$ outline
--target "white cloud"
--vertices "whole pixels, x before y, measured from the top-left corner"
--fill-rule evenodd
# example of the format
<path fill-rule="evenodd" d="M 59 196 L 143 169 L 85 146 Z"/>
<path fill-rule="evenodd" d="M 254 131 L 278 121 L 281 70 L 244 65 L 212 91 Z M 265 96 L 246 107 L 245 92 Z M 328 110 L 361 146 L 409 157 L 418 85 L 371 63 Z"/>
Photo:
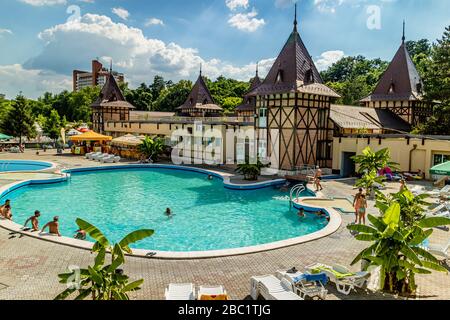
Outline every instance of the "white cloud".
<path fill-rule="evenodd" d="M 164 26 L 164 24 L 163 20 L 156 18 L 150 18 L 146 20 L 145 25 L 147 27 L 154 25 L 157 25 Z"/>
<path fill-rule="evenodd" d="M 333 51 L 327 51 L 322 53 L 318 59 L 316 59 L 315 63 L 319 71 L 321 71 L 325 70 L 333 64 L 340 60 L 341 59 L 345 56 L 344 52 L 339 50 L 335 50 Z"/>
<path fill-rule="evenodd" d="M 131 87 L 136 87 L 143 82 L 149 83 L 156 73 L 174 81 L 182 79 L 196 80 L 200 63 L 202 63 L 204 74 L 212 79 L 222 75 L 240 80 L 247 81 L 255 75 L 256 61 L 243 66 L 236 66 L 229 62 L 218 59 L 207 60 L 202 58 L 196 49 L 183 47 L 174 43 L 166 43 L 160 40 L 145 37 L 141 29 L 130 27 L 122 23 L 116 23 L 106 16 L 91 14 L 86 14 L 79 19 L 54 26 L 41 32 L 38 37 L 45 42 L 43 51 L 26 62 L 23 67 L 26 71 L 43 70 L 51 70 L 55 78 L 56 85 L 54 91 L 58 91 L 60 77 L 67 78 L 72 74 L 73 69 L 89 68 L 90 62 L 94 57 L 103 57 L 102 61 L 109 63 L 111 57 L 114 62 L 114 68 L 124 73 Z M 272 65 L 274 59 L 268 59 L 260 62 L 260 75 L 264 75 Z M 38 93 L 34 92 L 40 88 L 27 86 L 23 90 L 25 95 L 35 96 L 43 93 L 44 89 Z M 9 90 L 23 87 L 19 82 Z M 38 74 L 33 78 L 38 83 Z M 0 75 L 0 82 L 3 83 L 4 79 Z M 45 80 L 50 84 L 50 76 Z M 4 81 L 9 81 L 10 77 Z"/>
<path fill-rule="evenodd" d="M 4 94 L 9 98 L 14 98 L 21 90 L 27 97 L 36 98 L 47 91 L 55 93 L 61 92 L 63 90 L 69 90 L 72 88 L 71 77 L 41 70 L 32 70 L 24 69 L 22 65 L 18 64 L 12 65 L 0 65 L 0 81 L 2 84 L 0 90 Z"/>
<path fill-rule="evenodd" d="M 21 2 L 34 6 L 49 6 L 66 4 L 68 2 L 65 0 L 18 0 Z"/>
<path fill-rule="evenodd" d="M 11 30 L 7 29 L 0 28 L 0 36 L 1 38 L 2 34 L 13 34 L 13 32 Z"/>
<path fill-rule="evenodd" d="M 242 31 L 250 32 L 254 32 L 260 28 L 261 27 L 265 25 L 265 20 L 263 19 L 258 19 L 256 18 L 258 14 L 256 10 L 254 8 L 251 12 L 245 13 L 239 13 L 232 15 L 228 21 L 229 25 Z"/>
<path fill-rule="evenodd" d="M 239 8 L 242 8 L 247 9 L 249 6 L 249 0 L 226 0 L 225 2 L 227 7 L 231 10 L 233 11 Z"/>
<path fill-rule="evenodd" d="M 114 8 L 113 7 L 112 12 L 119 17 L 124 20 L 127 20 L 130 15 L 130 14 L 126 9 L 118 7 L 119 8 Z"/>

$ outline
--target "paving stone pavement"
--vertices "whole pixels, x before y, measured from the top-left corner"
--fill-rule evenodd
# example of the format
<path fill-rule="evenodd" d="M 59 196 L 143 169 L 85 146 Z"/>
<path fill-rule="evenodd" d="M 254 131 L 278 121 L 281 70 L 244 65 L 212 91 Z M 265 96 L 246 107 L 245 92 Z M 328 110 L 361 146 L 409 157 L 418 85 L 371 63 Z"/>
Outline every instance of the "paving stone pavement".
<path fill-rule="evenodd" d="M 325 238 L 295 246 L 259 253 L 237 256 L 208 259 L 184 260 L 165 260 L 128 257 L 124 270 L 133 279 L 143 278 L 145 281 L 141 290 L 130 295 L 134 299 L 164 299 L 164 288 L 170 283 L 180 283 L 191 282 L 197 285 L 224 285 L 232 298 L 240 300 L 248 297 L 250 290 L 250 277 L 256 275 L 273 274 L 278 270 L 286 270 L 295 266 L 299 269 L 316 262 L 337 263 L 348 266 L 358 252 L 365 247 L 366 243 L 356 241 L 345 227 L 354 220 L 354 215 L 343 215 L 343 224 L 337 232 Z M 0 227 L 0 299 L 32 299 L 43 300 L 52 299 L 66 287 L 58 283 L 57 274 L 66 271 L 70 265 L 86 266 L 92 263 L 94 257 L 90 252 L 18 235 L 13 235 Z M 450 299 L 450 275 L 443 273 L 434 272 L 430 275 L 418 276 L 419 299 L 437 299 L 446 300 Z M 348 296 L 344 296 L 338 293 L 333 286 L 328 286 L 329 292 L 328 299 L 334 300 L 355 299 L 361 300 L 370 299 L 396 299 L 392 296 L 376 293 L 366 292 L 361 290 Z M 325 195 L 349 196 L 353 193 L 351 183 L 325 182 Z M 85 161 L 79 158 L 62 157 L 56 159 L 67 166 L 85 165 Z M 431 243 L 442 243 L 450 238 L 448 232 L 436 230 L 432 236 Z M 358 272 L 359 264 L 349 268 Z M 55 160 L 54 156 L 48 156 L 47 160 Z M 41 161 L 47 157 L 39 157 Z"/>

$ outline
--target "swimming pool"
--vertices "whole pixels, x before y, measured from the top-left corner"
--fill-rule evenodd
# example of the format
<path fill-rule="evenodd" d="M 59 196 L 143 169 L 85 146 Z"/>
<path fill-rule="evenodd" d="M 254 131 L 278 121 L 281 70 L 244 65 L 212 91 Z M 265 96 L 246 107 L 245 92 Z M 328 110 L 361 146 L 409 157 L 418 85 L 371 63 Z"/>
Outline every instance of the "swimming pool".
<path fill-rule="evenodd" d="M 294 238 L 309 234 L 325 228 L 328 223 L 325 219 L 310 215 L 303 219 L 298 218 L 295 211 L 289 211 L 288 194 L 272 187 L 256 190 L 243 191 L 226 189 L 221 179 L 208 180 L 206 175 L 194 172 L 156 168 L 137 169 L 107 171 L 73 172 L 70 182 L 48 185 L 31 185 L 16 190 L 8 194 L 0 200 L 11 199 L 14 217 L 17 223 L 23 223 L 37 208 L 42 214 L 40 221 L 41 226 L 54 216 L 59 215 L 62 234 L 71 238 L 77 228 L 75 221 L 77 217 L 87 220 L 101 229 L 110 240 L 116 241 L 121 239 L 124 235 L 137 229 L 148 228 L 156 230 L 154 236 L 136 244 L 134 248 L 163 251 L 185 252 L 218 250 L 247 247 Z M 164 211 L 169 206 L 175 215 L 171 220 L 164 216 Z M 303 196 L 312 196 L 308 191 Z"/>
<path fill-rule="evenodd" d="M 6 172 L 29 171 L 38 171 L 48 169 L 54 166 L 53 165 L 53 164 L 48 162 L 38 161 L 32 161 L 12 160 L 0 160 L 0 172 Z"/>

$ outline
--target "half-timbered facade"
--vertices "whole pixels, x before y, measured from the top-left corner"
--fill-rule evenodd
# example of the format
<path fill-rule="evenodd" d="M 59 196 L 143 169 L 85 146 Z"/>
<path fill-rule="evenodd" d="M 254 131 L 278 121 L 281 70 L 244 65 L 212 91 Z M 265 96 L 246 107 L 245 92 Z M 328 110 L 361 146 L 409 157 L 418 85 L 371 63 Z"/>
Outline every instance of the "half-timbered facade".
<path fill-rule="evenodd" d="M 263 83 L 249 94 L 256 97 L 256 112 L 257 116 L 256 127 L 258 134 L 258 148 L 261 154 L 265 154 L 271 159 L 273 168 L 288 171 L 294 171 L 299 167 L 317 165 L 331 168 L 333 135 L 333 125 L 329 119 L 331 102 L 340 96 L 324 84 L 320 75 L 297 30 L 297 19 L 295 18 L 294 29 Z"/>
<path fill-rule="evenodd" d="M 101 91 L 98 98 L 92 105 L 92 122 L 94 131 L 100 133 L 105 133 L 105 124 L 109 121 L 130 121 L 130 112 L 135 107 L 126 101 L 112 73 L 110 71 L 106 82 Z"/>
<path fill-rule="evenodd" d="M 428 118 L 432 115 L 432 106 L 423 100 L 423 82 L 411 58 L 406 46 L 405 37 L 403 34 L 402 43 L 390 64 L 388 68 L 382 76 L 373 93 L 360 101 L 366 107 L 382 109 L 387 109 L 399 116 L 413 126 L 426 122 Z"/>

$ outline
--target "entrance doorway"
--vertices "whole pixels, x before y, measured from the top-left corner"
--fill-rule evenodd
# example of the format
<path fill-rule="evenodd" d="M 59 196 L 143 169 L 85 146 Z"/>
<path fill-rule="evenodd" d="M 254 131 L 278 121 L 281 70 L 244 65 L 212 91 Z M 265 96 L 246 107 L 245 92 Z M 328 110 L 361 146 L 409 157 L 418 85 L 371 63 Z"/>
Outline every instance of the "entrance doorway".
<path fill-rule="evenodd" d="M 344 152 L 342 153 L 341 172 L 341 176 L 344 177 L 351 177 L 355 175 L 356 171 L 355 163 L 352 159 L 353 156 L 356 156 L 356 153 L 350 152 Z"/>

